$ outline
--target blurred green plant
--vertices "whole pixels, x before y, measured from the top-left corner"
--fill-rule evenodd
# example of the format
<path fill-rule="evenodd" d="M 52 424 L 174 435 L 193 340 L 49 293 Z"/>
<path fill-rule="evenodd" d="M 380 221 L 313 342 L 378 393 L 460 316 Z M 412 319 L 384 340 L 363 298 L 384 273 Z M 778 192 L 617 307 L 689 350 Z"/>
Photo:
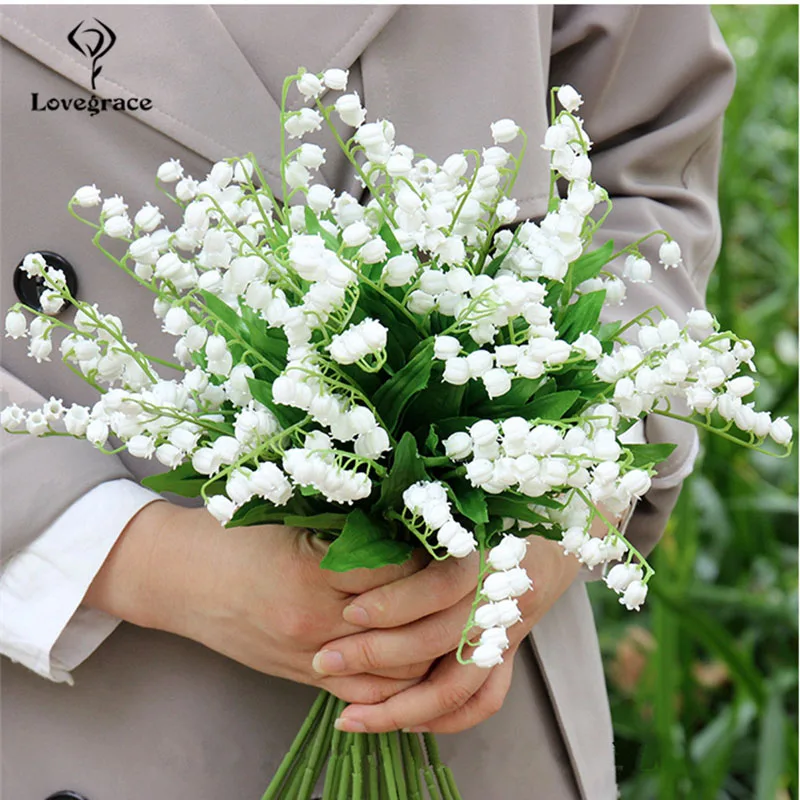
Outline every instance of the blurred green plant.
<path fill-rule="evenodd" d="M 694 475 L 688 480 L 664 538 L 653 557 L 656 574 L 646 612 L 632 618 L 601 585 L 590 588 L 601 637 L 615 727 L 617 766 L 623 800 L 785 800 L 798 797 L 797 461 L 770 459 L 707 435 Z M 724 327 L 752 340 L 757 348 L 758 379 L 757 406 L 789 419 L 797 431 L 798 131 L 798 10 L 796 6 L 713 6 L 713 11 L 737 63 L 737 88 L 726 117 L 720 191 L 724 244 L 708 291 L 708 304 Z"/>

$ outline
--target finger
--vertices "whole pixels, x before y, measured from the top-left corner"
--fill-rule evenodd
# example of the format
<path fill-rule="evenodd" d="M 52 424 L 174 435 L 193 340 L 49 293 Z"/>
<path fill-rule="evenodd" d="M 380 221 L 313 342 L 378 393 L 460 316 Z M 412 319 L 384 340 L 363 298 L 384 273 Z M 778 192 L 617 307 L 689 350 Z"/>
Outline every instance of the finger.
<path fill-rule="evenodd" d="M 405 679 L 401 680 L 369 675 L 352 676 L 331 678 L 326 678 L 317 681 L 316 685 L 345 701 L 351 703 L 370 705 L 383 702 L 395 695 L 414 686 L 420 682 L 421 678 Z"/>
<path fill-rule="evenodd" d="M 425 724 L 429 721 L 451 713 L 465 705 L 489 678 L 490 672 L 470 665 L 460 665 L 452 653 L 435 667 L 429 678 L 391 697 L 385 701 L 372 705 L 353 704 L 347 707 L 335 724 L 338 729 L 348 732 L 389 732 Z"/>
<path fill-rule="evenodd" d="M 415 664 L 411 664 L 399 667 L 377 670 L 371 674 L 394 679 L 406 679 L 421 678 L 427 675 L 435 662 L 432 660 L 426 660 Z"/>
<path fill-rule="evenodd" d="M 432 660 L 455 649 L 460 641 L 464 624 L 468 620 L 472 602 L 472 597 L 466 597 L 450 608 L 399 628 L 370 630 L 334 640 L 326 644 L 314 657 L 311 667 L 320 674 L 337 675 L 369 673 Z"/>
<path fill-rule="evenodd" d="M 479 558 L 476 553 L 462 559 L 450 558 L 440 561 L 432 561 L 425 568 L 407 576 L 364 593 L 350 603 L 344 610 L 344 619 L 353 624 L 365 627 L 392 628 L 407 624 L 452 606 L 466 596 L 474 594 L 479 568 Z"/>
<path fill-rule="evenodd" d="M 513 657 L 506 654 L 503 663 L 491 669 L 487 680 L 473 696 L 460 708 L 450 713 L 419 726 L 412 727 L 410 732 L 421 733 L 427 732 L 436 733 L 457 733 L 468 729 L 486 720 L 500 710 L 510 688 L 513 672 Z"/>

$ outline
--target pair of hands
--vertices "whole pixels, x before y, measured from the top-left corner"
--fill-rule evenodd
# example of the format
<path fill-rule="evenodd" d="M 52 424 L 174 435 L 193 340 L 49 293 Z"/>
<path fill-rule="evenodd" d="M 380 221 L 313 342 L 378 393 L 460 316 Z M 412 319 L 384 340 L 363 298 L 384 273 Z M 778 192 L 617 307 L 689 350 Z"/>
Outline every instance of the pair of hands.
<path fill-rule="evenodd" d="M 326 546 L 306 531 L 279 526 L 258 526 L 225 530 L 203 509 L 188 509 L 157 501 L 145 507 L 130 522 L 89 589 L 84 603 L 131 622 L 185 636 L 260 672 L 323 688 L 350 703 L 336 726 L 351 732 L 380 732 L 407 728 L 441 733 L 462 731 L 479 723 L 500 709 L 510 684 L 515 651 L 531 629 L 573 581 L 580 565 L 554 542 L 532 536 L 524 565 L 534 581 L 534 590 L 519 598 L 524 620 L 508 630 L 511 643 L 503 664 L 488 670 L 459 664 L 454 654 L 473 601 L 478 570 L 478 556 L 428 563 L 419 555 L 403 565 L 336 573 L 318 567 Z"/>

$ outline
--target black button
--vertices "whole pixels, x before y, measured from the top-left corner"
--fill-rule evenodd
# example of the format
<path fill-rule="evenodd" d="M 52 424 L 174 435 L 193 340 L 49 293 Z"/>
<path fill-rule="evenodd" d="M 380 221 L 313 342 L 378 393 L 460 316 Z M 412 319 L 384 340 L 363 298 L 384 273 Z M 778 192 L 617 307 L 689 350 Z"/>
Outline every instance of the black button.
<path fill-rule="evenodd" d="M 22 261 L 15 270 L 13 278 L 14 290 L 19 300 L 26 305 L 37 310 L 41 310 L 40 297 L 46 286 L 42 277 L 31 278 L 22 268 Z M 73 297 L 77 297 L 78 283 L 76 272 L 69 262 L 62 256 L 56 253 L 48 251 L 39 251 L 48 266 L 60 270 L 64 273 L 69 291 Z M 67 308 L 66 304 L 60 313 Z"/>
<path fill-rule="evenodd" d="M 49 796 L 46 800 L 88 800 L 85 796 L 74 791 L 68 790 L 61 790 Z"/>

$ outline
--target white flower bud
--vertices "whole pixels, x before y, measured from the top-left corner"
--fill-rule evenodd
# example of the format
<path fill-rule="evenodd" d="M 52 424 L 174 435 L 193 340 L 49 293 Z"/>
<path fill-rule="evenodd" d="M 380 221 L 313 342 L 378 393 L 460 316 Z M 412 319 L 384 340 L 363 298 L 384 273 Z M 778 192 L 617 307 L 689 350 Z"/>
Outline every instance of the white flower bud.
<path fill-rule="evenodd" d="M 735 397 L 741 398 L 750 394 L 755 390 L 755 382 L 751 376 L 741 376 L 740 377 L 730 380 L 726 383 L 725 387 L 728 392 Z"/>
<path fill-rule="evenodd" d="M 307 99 L 315 99 L 325 90 L 322 82 L 317 76 L 312 73 L 306 72 L 298 79 L 296 83 L 298 91 Z"/>
<path fill-rule="evenodd" d="M 27 332 L 27 320 L 24 314 L 19 311 L 11 310 L 6 314 L 5 324 L 6 336 L 16 339 L 26 336 Z"/>
<path fill-rule="evenodd" d="M 419 267 L 419 265 L 415 257 L 409 253 L 403 253 L 389 259 L 386 264 L 383 271 L 383 280 L 389 286 L 404 286 L 415 275 Z"/>
<path fill-rule="evenodd" d="M 155 451 L 155 444 L 152 437 L 144 435 L 135 435 L 130 438 L 126 444 L 129 453 L 135 457 L 149 459 Z"/>
<path fill-rule="evenodd" d="M 437 335 L 434 339 L 434 358 L 442 360 L 447 360 L 459 356 L 462 348 L 460 343 L 457 338 L 447 335 Z"/>
<path fill-rule="evenodd" d="M 607 586 L 617 593 L 623 593 L 633 581 L 641 581 L 643 574 L 641 567 L 632 563 L 630 564 L 617 564 L 609 571 L 604 580 Z"/>
<path fill-rule="evenodd" d="M 466 357 L 459 357 L 450 358 L 446 361 L 442 378 L 446 382 L 453 385 L 464 385 L 470 378 L 470 372 Z"/>
<path fill-rule="evenodd" d="M 490 550 L 488 557 L 488 561 L 494 570 L 509 570 L 519 565 L 524 558 L 528 544 L 528 540 L 511 535 L 506 535 L 499 544 Z"/>
<path fill-rule="evenodd" d="M 680 265 L 681 261 L 681 251 L 677 242 L 673 240 L 663 242 L 659 249 L 659 259 L 661 264 L 666 268 L 674 268 Z"/>
<path fill-rule="evenodd" d="M 482 593 L 490 600 L 494 602 L 522 595 L 531 588 L 532 583 L 526 571 L 519 566 L 506 571 L 493 573 L 487 576 L 482 587 Z"/>
<path fill-rule="evenodd" d="M 100 204 L 101 196 L 100 192 L 95 185 L 80 187 L 73 196 L 72 201 L 76 204 L 82 207 L 93 207 Z"/>
<path fill-rule="evenodd" d="M 308 190 L 306 197 L 308 206 L 315 212 L 319 214 L 329 209 L 334 199 L 334 192 L 329 188 L 320 184 L 314 184 Z"/>
<path fill-rule="evenodd" d="M 488 603 L 481 606 L 476 610 L 475 619 L 475 624 L 479 627 L 486 629 L 500 626 L 506 628 L 520 621 L 522 617 L 519 610 L 517 601 L 514 599 L 508 599 L 495 603 Z"/>
<path fill-rule="evenodd" d="M 481 377 L 488 395 L 492 399 L 506 394 L 511 388 L 512 383 L 510 374 L 504 369 L 497 367 L 489 370 Z"/>
<path fill-rule="evenodd" d="M 475 551 L 477 547 L 477 543 L 473 535 L 465 530 L 455 534 L 450 540 L 447 545 L 447 550 L 449 555 L 458 558 L 463 558 Z"/>
<path fill-rule="evenodd" d="M 786 418 L 778 418 L 771 423 L 769 434 L 772 439 L 778 444 L 782 445 L 786 445 L 792 441 L 793 433 L 792 429 Z"/>
<path fill-rule="evenodd" d="M 650 263 L 646 259 L 631 255 L 626 258 L 624 263 L 623 276 L 633 283 L 645 283 L 650 281 L 652 272 Z"/>
<path fill-rule="evenodd" d="M 164 183 L 171 183 L 176 181 L 183 177 L 183 169 L 179 160 L 172 159 L 169 161 L 161 164 L 157 171 L 157 176 L 158 180 Z"/>
<path fill-rule="evenodd" d="M 208 500 L 206 507 L 210 514 L 218 520 L 222 525 L 226 525 L 231 520 L 237 509 L 236 504 L 230 499 L 224 495 L 215 495 Z"/>
<path fill-rule="evenodd" d="M 519 133 L 519 128 L 513 120 L 505 118 L 491 124 L 491 133 L 493 140 L 496 145 L 503 144 L 513 141 Z"/>
<path fill-rule="evenodd" d="M 715 320 L 713 316 L 707 311 L 703 309 L 692 309 L 687 316 L 687 326 L 694 331 L 700 333 L 706 333 L 713 329 Z"/>
<path fill-rule="evenodd" d="M 626 473 L 620 481 L 620 487 L 624 492 L 629 493 L 634 496 L 639 497 L 647 493 L 651 486 L 651 477 L 643 470 L 635 469 Z"/>
<path fill-rule="evenodd" d="M 646 598 L 648 589 L 647 585 L 639 580 L 633 580 L 625 590 L 622 598 L 620 598 L 620 603 L 624 605 L 628 610 L 639 610 Z"/>
<path fill-rule="evenodd" d="M 103 224 L 103 230 L 110 238 L 125 238 L 130 236 L 133 229 L 130 219 L 124 215 L 118 215 L 107 218 Z"/>
<path fill-rule="evenodd" d="M 472 655 L 472 662 L 478 667 L 488 669 L 503 662 L 502 649 L 495 643 L 482 644 L 475 648 Z"/>
<path fill-rule="evenodd" d="M 343 95 L 336 100 L 335 109 L 344 123 L 352 127 L 357 127 L 361 125 L 366 117 L 366 111 L 362 108 L 359 97 L 357 93 L 351 93 L 353 94 Z"/>
<path fill-rule="evenodd" d="M 136 214 L 134 218 L 134 223 L 136 227 L 148 233 L 154 231 L 164 218 L 160 212 L 159 208 L 147 202 Z"/>
<path fill-rule="evenodd" d="M 476 445 L 485 445 L 494 444 L 497 440 L 499 433 L 497 425 L 491 420 L 479 420 L 470 427 L 469 434 Z"/>
<path fill-rule="evenodd" d="M 492 462 L 487 459 L 481 458 L 476 458 L 466 466 L 466 474 L 467 478 L 473 486 L 478 486 L 490 480 L 493 474 L 493 467 Z"/>
<path fill-rule="evenodd" d="M 448 457 L 454 460 L 463 460 L 469 457 L 472 451 L 472 438 L 467 432 L 456 432 L 447 438 L 444 442 L 445 450 Z"/>
<path fill-rule="evenodd" d="M 595 336 L 590 333 L 583 333 L 574 341 L 572 347 L 579 352 L 583 354 L 586 359 L 591 360 L 597 360 L 602 354 L 602 346 L 600 342 Z"/>
<path fill-rule="evenodd" d="M 323 83 L 327 88 L 338 91 L 342 91 L 346 88 L 349 72 L 350 71 L 334 68 L 326 70 L 323 74 Z"/>
<path fill-rule="evenodd" d="M 321 115 L 318 111 L 308 108 L 302 108 L 287 118 L 284 124 L 284 128 L 287 134 L 290 139 L 298 138 L 306 134 L 320 129 L 323 120 Z"/>
<path fill-rule="evenodd" d="M 575 112 L 582 104 L 583 100 L 581 96 L 571 85 L 565 84 L 558 89 L 557 96 L 558 101 L 565 110 L 571 113 Z"/>
<path fill-rule="evenodd" d="M 422 515 L 423 519 L 428 526 L 434 530 L 439 528 L 452 518 L 449 505 L 446 501 L 428 504 L 422 508 Z"/>
<path fill-rule="evenodd" d="M 509 641 L 506 628 L 501 626 L 484 629 L 480 637 L 480 645 L 492 644 L 505 651 L 509 646 Z"/>

